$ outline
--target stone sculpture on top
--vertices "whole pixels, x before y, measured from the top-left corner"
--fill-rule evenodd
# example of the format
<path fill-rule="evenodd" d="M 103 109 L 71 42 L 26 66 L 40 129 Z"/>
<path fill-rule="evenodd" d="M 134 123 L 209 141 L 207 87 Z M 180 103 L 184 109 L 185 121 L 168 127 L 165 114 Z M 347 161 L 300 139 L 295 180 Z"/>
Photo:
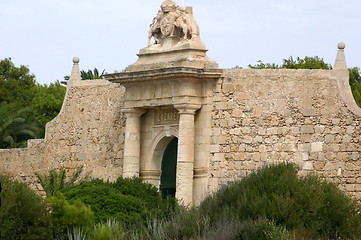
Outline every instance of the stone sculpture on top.
<path fill-rule="evenodd" d="M 200 33 L 198 25 L 193 16 L 193 12 L 192 7 L 181 7 L 171 0 L 166 0 L 162 3 L 161 8 L 153 19 L 150 25 L 147 42 L 147 47 L 141 49 L 138 55 L 139 57 L 137 62 L 127 67 L 125 71 L 137 71 L 171 67 L 182 67 L 211 68 L 218 68 L 217 64 L 206 56 L 207 49 L 200 38 Z"/>
<path fill-rule="evenodd" d="M 166 0 L 161 6 L 161 10 L 159 10 L 150 27 L 148 39 L 148 47 L 152 46 L 151 40 L 153 36 L 154 40 L 154 45 L 158 45 L 162 46 L 166 39 L 171 39 L 176 43 L 183 43 L 187 41 L 199 41 L 199 29 L 197 24 L 193 16 L 192 8 L 188 7 L 179 7 L 177 4 L 170 0 Z"/>

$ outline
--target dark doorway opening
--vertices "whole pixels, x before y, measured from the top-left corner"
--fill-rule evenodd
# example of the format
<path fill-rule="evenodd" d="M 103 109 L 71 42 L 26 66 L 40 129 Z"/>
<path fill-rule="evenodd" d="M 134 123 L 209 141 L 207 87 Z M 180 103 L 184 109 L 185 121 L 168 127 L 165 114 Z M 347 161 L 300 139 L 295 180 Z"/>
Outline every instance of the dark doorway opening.
<path fill-rule="evenodd" d="M 177 158 L 178 140 L 177 138 L 173 138 L 168 144 L 164 152 L 162 159 L 161 170 L 162 172 L 160 182 L 160 188 L 163 198 L 165 198 L 168 196 L 175 197 L 176 189 L 176 178 Z"/>

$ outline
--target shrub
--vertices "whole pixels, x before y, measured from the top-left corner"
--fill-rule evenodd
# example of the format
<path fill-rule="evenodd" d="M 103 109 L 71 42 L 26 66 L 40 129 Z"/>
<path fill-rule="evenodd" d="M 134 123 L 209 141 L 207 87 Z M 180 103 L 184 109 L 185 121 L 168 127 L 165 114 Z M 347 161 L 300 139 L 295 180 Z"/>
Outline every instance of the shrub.
<path fill-rule="evenodd" d="M 25 184 L 12 180 L 8 177 L 0 175 L 0 181 L 2 188 L 0 195 L 1 200 L 0 215 L 0 239 L 44 239 L 51 236 L 51 218 L 44 200 L 33 191 Z"/>
<path fill-rule="evenodd" d="M 143 183 L 138 178 L 128 179 L 123 179 L 119 178 L 116 182 L 105 182 L 102 180 L 96 179 L 89 182 L 82 182 L 80 185 L 71 187 L 63 190 L 64 196 L 68 199 L 79 199 L 86 204 L 90 206 L 94 214 L 96 222 L 104 222 L 108 219 L 116 219 L 126 225 L 133 224 L 137 225 L 146 223 L 148 217 L 164 217 L 168 215 L 174 203 L 174 201 L 162 199 L 160 194 L 155 187 L 149 184 Z"/>
<path fill-rule="evenodd" d="M 93 214 L 90 208 L 83 203 L 78 199 L 67 201 L 63 195 L 59 191 L 55 196 L 49 197 L 48 200 L 52 208 L 52 215 L 54 227 L 55 231 L 65 232 L 67 228 L 83 228 L 87 233 L 91 229 L 94 223 Z"/>
<path fill-rule="evenodd" d="M 293 164 L 284 164 L 267 166 L 249 175 L 249 176 L 222 189 L 202 202 L 199 208 L 201 214 L 209 217 L 212 225 L 219 219 L 218 215 L 223 215 L 231 217 L 238 218 L 241 222 L 250 220 L 267 219 L 272 222 L 277 226 L 281 226 L 285 228 L 289 231 L 298 232 L 310 232 L 313 238 L 324 238 L 334 239 L 338 238 L 355 239 L 361 236 L 359 234 L 361 227 L 360 216 L 352 200 L 341 191 L 333 184 L 327 183 L 314 176 L 300 177 L 297 176 L 297 167 Z"/>
<path fill-rule="evenodd" d="M 121 240 L 125 239 L 125 234 L 121 225 L 120 222 L 114 219 L 109 219 L 104 223 L 102 223 L 96 224 L 92 233 L 92 239 L 95 240 L 112 240 L 116 239 L 117 240 Z"/>

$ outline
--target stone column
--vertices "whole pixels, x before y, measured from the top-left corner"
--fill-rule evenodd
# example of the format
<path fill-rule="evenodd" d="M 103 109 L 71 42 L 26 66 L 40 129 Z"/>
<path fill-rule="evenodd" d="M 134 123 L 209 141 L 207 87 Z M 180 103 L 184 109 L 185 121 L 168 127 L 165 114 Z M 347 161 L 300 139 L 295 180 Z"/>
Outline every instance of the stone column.
<path fill-rule="evenodd" d="M 121 111 L 125 114 L 126 118 L 125 135 L 124 149 L 123 166 L 123 178 L 132 177 L 139 177 L 140 165 L 140 130 L 141 132 L 140 123 L 140 116 L 146 111 L 143 109 L 129 108 L 131 109 L 122 109 Z"/>
<path fill-rule="evenodd" d="M 194 138 L 195 134 L 194 123 L 194 117 L 195 113 L 202 105 L 188 104 L 174 105 L 179 111 L 180 118 L 179 119 L 178 151 L 177 162 L 176 185 L 176 197 L 180 200 L 186 205 L 193 205 L 193 179 L 194 157 Z"/>

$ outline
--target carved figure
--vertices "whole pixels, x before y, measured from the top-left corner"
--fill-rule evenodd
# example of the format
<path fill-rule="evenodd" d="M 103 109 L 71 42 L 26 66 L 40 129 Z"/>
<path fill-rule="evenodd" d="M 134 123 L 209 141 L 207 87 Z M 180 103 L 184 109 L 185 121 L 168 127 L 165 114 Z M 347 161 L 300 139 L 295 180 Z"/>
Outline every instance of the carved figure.
<path fill-rule="evenodd" d="M 165 38 L 172 38 L 178 40 L 178 42 L 185 42 L 193 39 L 194 35 L 199 35 L 198 27 L 192 15 L 186 11 L 186 8 L 180 7 L 174 2 L 171 0 L 165 0 L 161 6 L 161 10 L 159 10 L 156 16 L 153 20 L 149 30 L 148 39 L 148 46 L 151 46 L 151 39 L 154 38 L 154 44 L 158 44 L 162 45 Z"/>
<path fill-rule="evenodd" d="M 160 10 L 159 10 L 156 16 L 157 17 L 154 17 L 151 26 L 150 24 L 150 28 L 148 36 L 148 46 L 152 45 L 151 44 L 151 38 L 154 37 L 155 43 L 155 44 L 159 44 L 161 40 L 161 38 L 160 33 L 161 35 L 160 26 L 160 20 L 161 20 L 163 16 L 163 12 Z"/>

